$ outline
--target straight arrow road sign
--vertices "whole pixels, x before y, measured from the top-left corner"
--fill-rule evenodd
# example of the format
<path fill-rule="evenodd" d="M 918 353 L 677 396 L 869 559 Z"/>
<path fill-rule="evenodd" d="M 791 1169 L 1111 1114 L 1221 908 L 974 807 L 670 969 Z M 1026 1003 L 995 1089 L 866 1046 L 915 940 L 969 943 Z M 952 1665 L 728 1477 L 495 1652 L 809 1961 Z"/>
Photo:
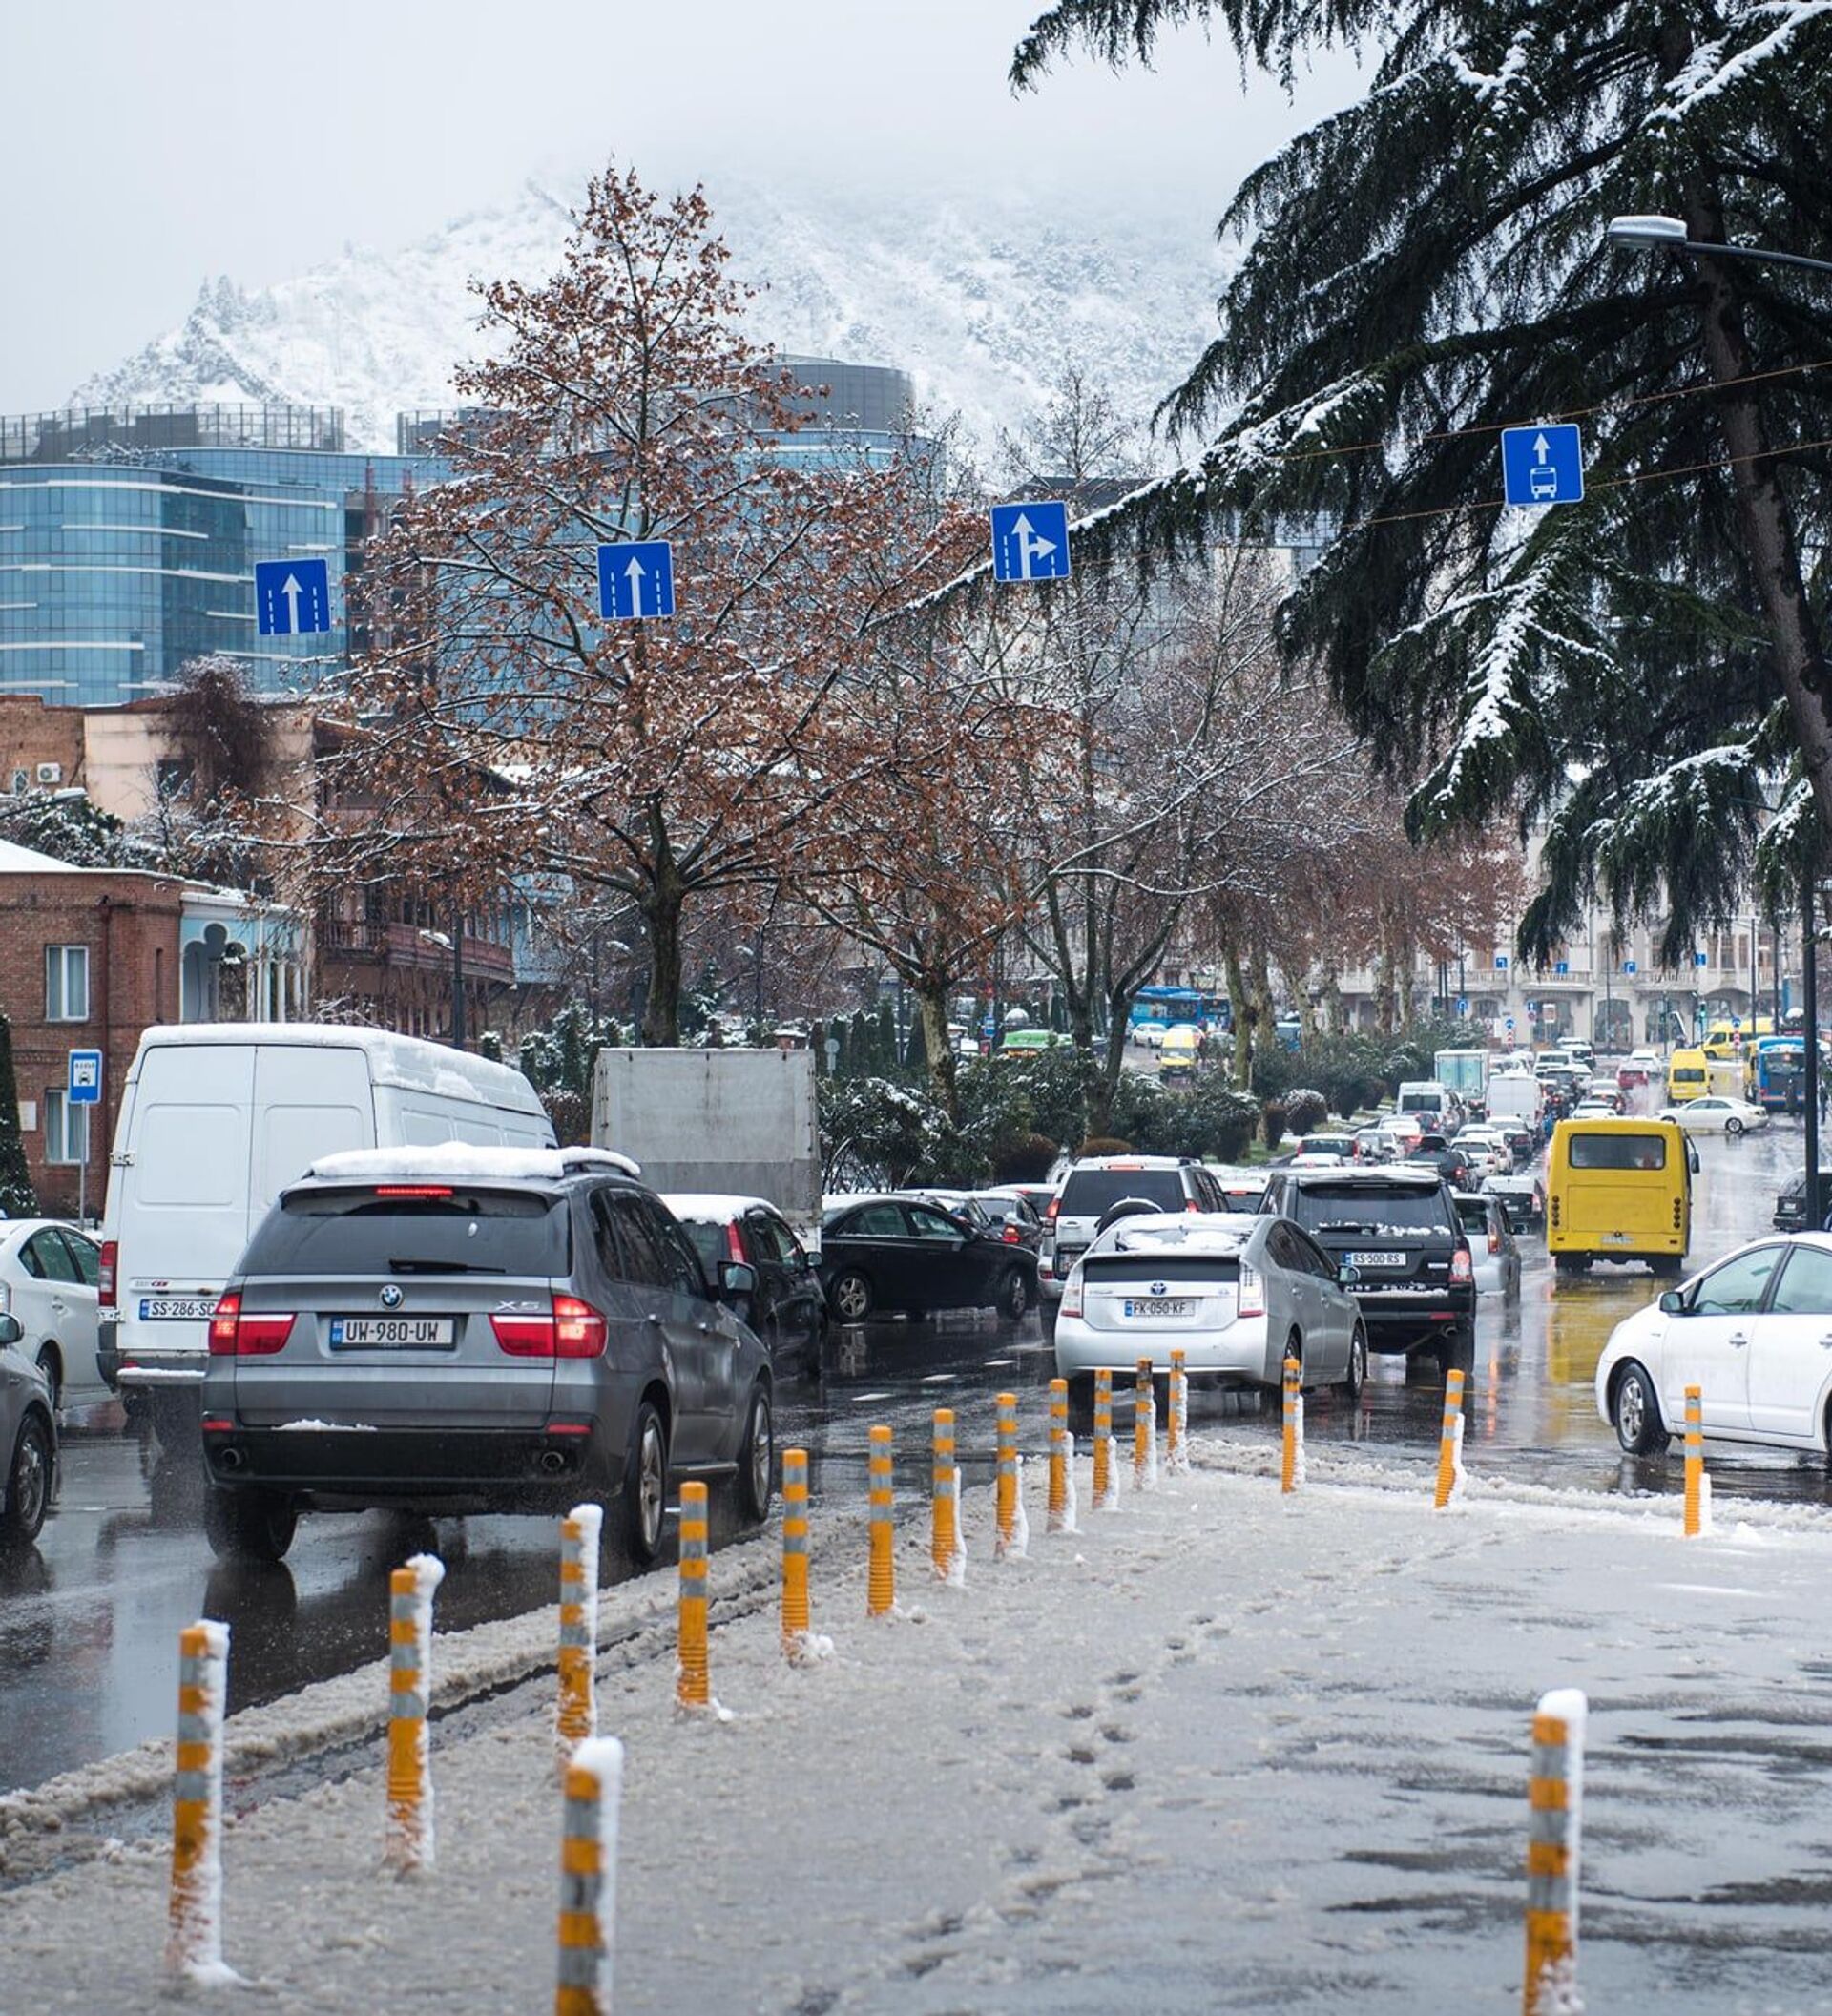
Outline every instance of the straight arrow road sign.
<path fill-rule="evenodd" d="M 327 633 L 332 629 L 327 560 L 317 558 L 256 563 L 255 571 L 258 634 L 263 636 Z"/>
<path fill-rule="evenodd" d="M 597 547 L 600 617 L 608 621 L 671 617 L 676 613 L 671 542 L 663 541 L 605 543 Z"/>
<path fill-rule="evenodd" d="M 991 508 L 990 520 L 994 578 L 1000 582 L 1065 579 L 1072 573 L 1066 503 L 1058 501 L 1031 501 Z"/>
<path fill-rule="evenodd" d="M 1501 433 L 1505 502 L 1509 505 L 1532 507 L 1581 502 L 1584 492 L 1583 458 L 1580 427 L 1572 423 L 1505 428 Z"/>

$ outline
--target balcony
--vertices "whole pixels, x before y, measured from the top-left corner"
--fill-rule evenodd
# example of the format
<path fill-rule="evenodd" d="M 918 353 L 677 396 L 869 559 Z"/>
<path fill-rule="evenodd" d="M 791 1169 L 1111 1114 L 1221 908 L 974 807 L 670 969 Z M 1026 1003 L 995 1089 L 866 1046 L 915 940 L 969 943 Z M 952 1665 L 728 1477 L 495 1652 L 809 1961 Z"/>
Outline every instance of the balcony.
<path fill-rule="evenodd" d="M 355 923 L 334 919 L 322 928 L 319 939 L 320 959 L 327 963 L 372 966 L 400 970 L 449 973 L 452 961 L 449 934 L 402 923 Z M 517 976 L 510 948 L 467 933 L 463 942 L 463 962 L 468 978 L 512 983 Z"/>

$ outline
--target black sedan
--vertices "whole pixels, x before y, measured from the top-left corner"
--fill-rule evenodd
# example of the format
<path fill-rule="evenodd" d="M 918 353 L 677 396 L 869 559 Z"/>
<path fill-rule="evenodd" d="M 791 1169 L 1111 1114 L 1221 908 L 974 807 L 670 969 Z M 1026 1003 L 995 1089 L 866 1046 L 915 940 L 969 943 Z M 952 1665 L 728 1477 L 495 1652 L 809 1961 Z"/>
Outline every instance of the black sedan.
<path fill-rule="evenodd" d="M 769 1201 L 755 1197 L 702 1194 L 668 1194 L 663 1198 L 693 1243 L 709 1281 L 718 1280 L 721 1265 L 729 1260 L 751 1265 L 758 1278 L 756 1293 L 739 1313 L 767 1346 L 775 1366 L 798 1361 L 808 1373 L 819 1374 L 827 1321 L 822 1287 L 812 1261 L 785 1218 Z"/>
<path fill-rule="evenodd" d="M 891 1195 L 848 1198 L 824 1214 L 819 1269 L 830 1307 L 838 1320 L 854 1324 L 886 1309 L 916 1316 L 939 1309 L 991 1306 L 1014 1320 L 1034 1305 L 1038 1296 L 1036 1255 L 934 1205 Z"/>

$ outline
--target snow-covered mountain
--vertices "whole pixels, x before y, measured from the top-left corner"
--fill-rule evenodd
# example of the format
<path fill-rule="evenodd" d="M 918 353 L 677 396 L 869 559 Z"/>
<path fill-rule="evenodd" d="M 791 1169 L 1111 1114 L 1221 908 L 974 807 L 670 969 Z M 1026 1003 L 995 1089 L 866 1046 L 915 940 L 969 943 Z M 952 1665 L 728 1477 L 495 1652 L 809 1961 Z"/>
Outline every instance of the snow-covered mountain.
<path fill-rule="evenodd" d="M 901 366 L 911 374 L 925 407 L 960 414 L 969 438 L 983 449 L 1035 409 L 1063 367 L 1073 364 L 1140 419 L 1181 379 L 1214 328 L 1214 300 L 1226 269 L 1202 211 L 1186 201 L 1102 215 L 1080 192 L 1069 216 L 1059 200 L 1017 196 L 876 195 L 863 188 L 807 194 L 732 181 L 708 187 L 736 277 L 762 289 L 751 310 L 757 332 L 786 351 Z M 450 405 L 449 370 L 478 345 L 472 278 L 539 278 L 556 268 L 569 222 L 566 194 L 531 183 L 509 207 L 470 215 L 418 243 L 393 252 L 348 246 L 342 258 L 272 286 L 245 291 L 227 278 L 206 282 L 187 322 L 72 391 L 70 405 L 280 401 L 344 407 L 351 447 L 392 451 L 396 411 Z"/>

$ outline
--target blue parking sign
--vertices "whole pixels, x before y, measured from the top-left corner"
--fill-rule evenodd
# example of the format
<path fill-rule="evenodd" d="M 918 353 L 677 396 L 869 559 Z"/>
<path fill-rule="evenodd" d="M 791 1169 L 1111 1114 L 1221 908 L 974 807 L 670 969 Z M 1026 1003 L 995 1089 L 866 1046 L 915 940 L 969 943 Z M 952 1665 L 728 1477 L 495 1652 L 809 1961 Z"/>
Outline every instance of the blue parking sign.
<path fill-rule="evenodd" d="M 66 1094 L 68 1103 L 73 1106 L 99 1104 L 101 1097 L 103 1052 L 96 1049 L 81 1049 L 69 1051 Z"/>

